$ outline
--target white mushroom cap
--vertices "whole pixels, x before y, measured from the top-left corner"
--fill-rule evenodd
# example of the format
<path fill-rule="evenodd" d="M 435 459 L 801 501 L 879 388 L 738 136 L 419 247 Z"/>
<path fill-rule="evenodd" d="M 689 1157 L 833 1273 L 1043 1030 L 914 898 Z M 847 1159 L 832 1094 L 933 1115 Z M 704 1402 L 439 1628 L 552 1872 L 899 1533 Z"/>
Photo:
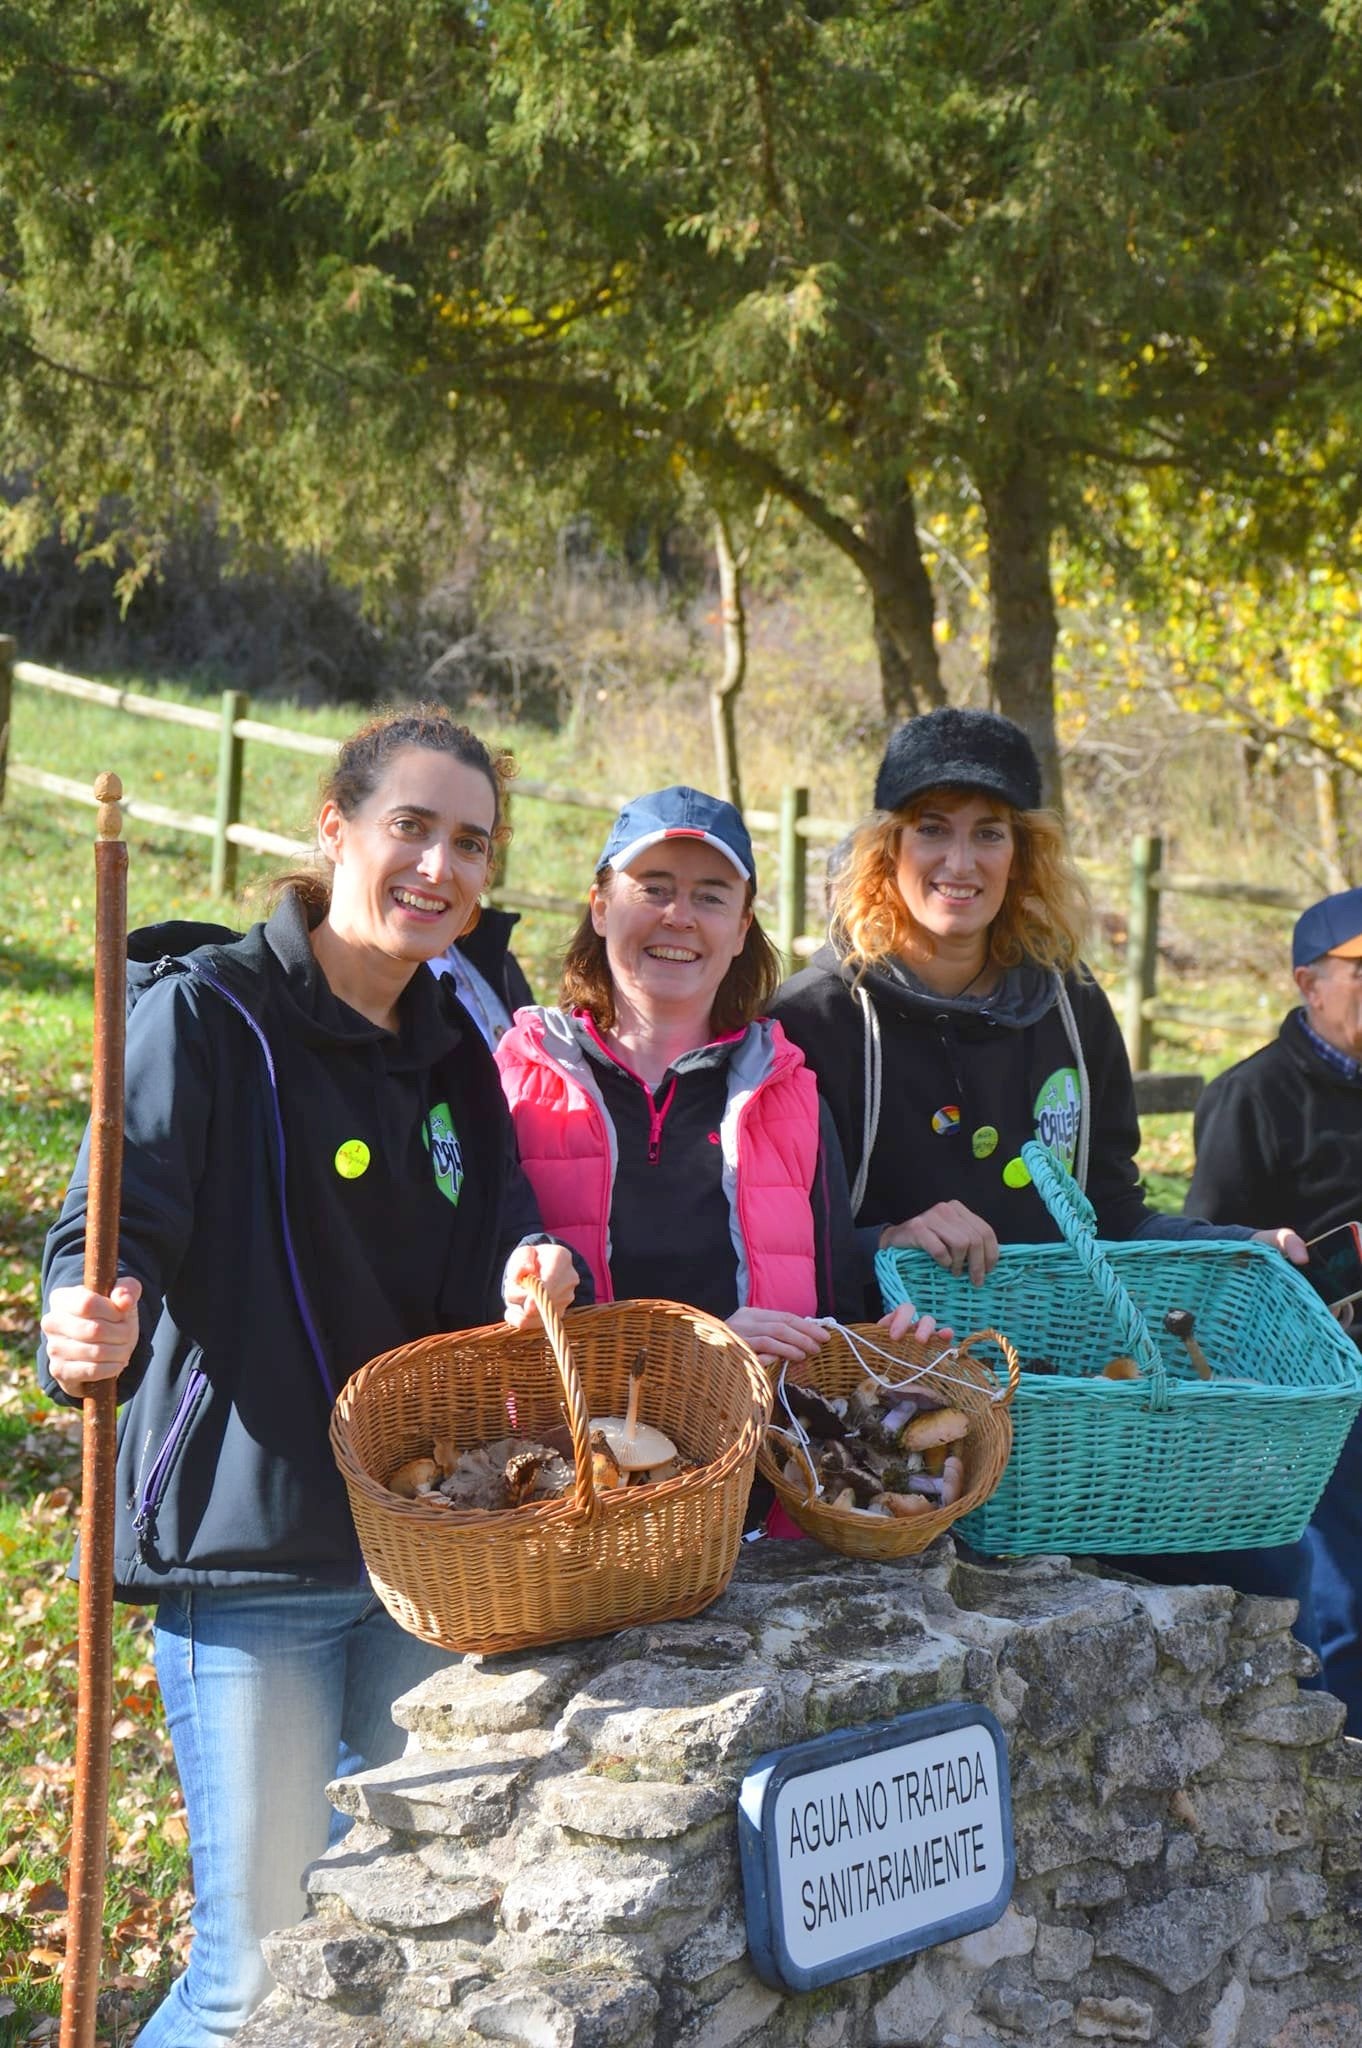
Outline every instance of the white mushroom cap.
<path fill-rule="evenodd" d="M 677 1448 L 671 1439 L 658 1429 L 643 1423 L 630 1424 L 625 1418 L 617 1417 L 592 1418 L 591 1429 L 602 1432 L 622 1472 L 646 1470 L 677 1458 Z"/>

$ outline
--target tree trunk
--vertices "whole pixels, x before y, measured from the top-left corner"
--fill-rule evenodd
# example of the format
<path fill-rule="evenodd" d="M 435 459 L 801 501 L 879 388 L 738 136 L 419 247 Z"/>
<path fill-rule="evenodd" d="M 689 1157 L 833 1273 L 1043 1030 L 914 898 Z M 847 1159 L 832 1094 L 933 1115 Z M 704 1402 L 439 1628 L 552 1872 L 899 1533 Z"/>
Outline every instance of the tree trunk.
<path fill-rule="evenodd" d="M 1041 770 L 1043 803 L 1062 810 L 1062 782 L 1055 724 L 1053 662 L 1058 630 L 1050 572 L 1051 508 L 1044 474 L 1019 459 L 1002 479 L 979 488 L 987 522 L 991 610 L 988 673 L 990 696 L 998 709 L 1026 730 L 1036 750 Z"/>
<path fill-rule="evenodd" d="M 1317 762 L 1313 771 L 1314 792 L 1321 858 L 1329 893 L 1341 892 L 1351 886 L 1345 859 L 1341 799 L 1341 775 L 1339 769 L 1324 762 Z"/>
<path fill-rule="evenodd" d="M 880 665 L 883 703 L 886 714 L 897 721 L 945 703 L 934 629 L 935 599 L 918 540 L 913 492 L 905 479 L 890 496 L 866 505 L 863 523 L 864 537 L 881 567 L 865 569 L 873 606 L 873 627 Z"/>
<path fill-rule="evenodd" d="M 715 751 L 717 793 L 741 810 L 742 804 L 735 717 L 736 699 L 745 679 L 747 653 L 745 608 L 743 599 L 740 564 L 725 514 L 715 515 L 715 546 L 719 576 L 723 657 L 723 676 L 710 692 L 711 719 Z"/>

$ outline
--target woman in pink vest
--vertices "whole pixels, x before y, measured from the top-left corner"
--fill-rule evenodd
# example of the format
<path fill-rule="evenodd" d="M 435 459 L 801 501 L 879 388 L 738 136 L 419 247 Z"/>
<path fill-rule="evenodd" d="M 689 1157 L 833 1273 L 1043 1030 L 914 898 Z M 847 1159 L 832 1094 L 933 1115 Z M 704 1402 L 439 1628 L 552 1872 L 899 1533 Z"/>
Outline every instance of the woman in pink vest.
<path fill-rule="evenodd" d="M 767 1363 L 809 1357 L 827 1337 L 820 1315 L 859 1321 L 866 1317 L 869 1263 L 853 1229 L 845 1171 L 835 1132 L 801 1053 L 763 1013 L 780 979 L 779 960 L 754 915 L 755 869 L 749 832 L 734 806 L 686 786 L 672 786 L 628 803 L 613 824 L 589 893 L 588 909 L 567 951 L 559 1009 L 523 1008 L 495 1053 L 524 1165 L 548 1229 L 588 1260 L 600 1301 L 645 1296 L 677 1299 L 725 1318 Z M 912 1312 L 899 1311 L 893 1329 L 907 1328 Z"/>

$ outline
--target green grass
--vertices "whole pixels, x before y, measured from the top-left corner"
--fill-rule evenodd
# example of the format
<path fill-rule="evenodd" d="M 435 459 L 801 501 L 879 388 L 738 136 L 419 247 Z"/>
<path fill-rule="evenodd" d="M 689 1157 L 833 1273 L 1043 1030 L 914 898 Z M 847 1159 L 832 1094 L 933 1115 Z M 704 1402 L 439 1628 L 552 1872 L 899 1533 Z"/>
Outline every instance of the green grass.
<path fill-rule="evenodd" d="M 75 1525 L 79 1422 L 40 1396 L 32 1375 L 41 1239 L 59 1204 L 89 1106 L 93 811 L 12 783 L 0 819 L 0 1550 L 10 1597 L 0 1650 L 9 1672 L 0 1724 L 0 2045 L 48 2038 L 56 2009 L 74 1714 L 75 1596 L 64 1575 Z M 183 1823 L 150 1673 L 145 1618 L 124 1608 L 118 1633 L 111 1841 L 122 1867 L 110 1880 L 106 1928 L 107 2042 L 122 2041 L 155 2001 L 185 1952 L 187 1876 Z M 525 777 L 616 795 L 673 780 L 711 780 L 710 738 L 694 694 L 660 687 L 645 698 L 584 692 L 562 731 L 478 729 L 493 743 L 513 743 Z M 212 815 L 217 752 L 215 738 L 16 686 L 13 758 L 86 782 L 114 768 L 129 795 Z M 1266 1038 L 1286 1000 L 1282 919 L 1236 911 L 1231 934 L 1223 908 L 1178 898 L 1164 920 L 1175 955 L 1163 991 L 1189 1007 L 1259 1017 Z M 795 705 L 761 701 L 748 770 L 748 804 L 774 808 L 782 781 L 810 780 L 815 813 L 851 816 L 874 771 L 875 733 L 853 743 Z M 209 841 L 129 821 L 129 924 L 182 916 L 245 926 L 260 903 L 208 897 Z M 510 876 L 515 887 L 582 898 L 604 836 L 605 816 L 521 797 L 515 801 Z M 250 822 L 305 839 L 322 765 L 306 757 L 248 743 L 242 815 Z M 1142 1161 L 1159 1206 L 1179 1207 L 1192 1161 L 1188 1118 L 1149 1119 Z M 1256 1042 L 1192 1024 L 1161 1039 L 1155 1064 L 1212 1073 Z M 521 924 L 516 948 L 539 995 L 551 1000 L 570 918 L 533 914 Z M 351 710 L 313 712 L 278 703 L 259 713 L 286 727 L 340 736 L 357 721 Z M 1100 976 L 1115 989 L 1120 960 L 1099 942 L 1092 956 Z M 242 855 L 241 882 L 247 891 L 278 863 Z M 765 886 L 774 881 L 774 858 L 758 849 Z M 172 701 L 217 702 L 162 687 Z"/>

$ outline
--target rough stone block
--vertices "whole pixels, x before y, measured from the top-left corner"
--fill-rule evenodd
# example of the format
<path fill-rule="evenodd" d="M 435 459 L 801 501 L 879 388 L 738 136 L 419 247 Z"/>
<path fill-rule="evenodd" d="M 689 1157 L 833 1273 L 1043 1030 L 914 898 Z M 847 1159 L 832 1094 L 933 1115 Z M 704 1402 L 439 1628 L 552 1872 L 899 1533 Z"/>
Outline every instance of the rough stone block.
<path fill-rule="evenodd" d="M 1130 1997 L 1103 1999 L 1094 1997 L 1080 2000 L 1072 2022 L 1074 2032 L 1083 2038 L 1104 2041 L 1147 2041 L 1152 2039 L 1156 2017 L 1152 2007 Z"/>
<path fill-rule="evenodd" d="M 1267 1910 L 1266 1879 L 1243 1878 L 1222 1886 L 1172 1891 L 1156 1903 L 1126 1912 L 1096 1935 L 1095 1955 L 1123 1960 L 1173 1993 L 1184 1993 L 1203 1981 L 1217 1964 L 1251 1929 L 1264 1923 Z"/>
<path fill-rule="evenodd" d="M 312 1899 L 337 1899 L 355 1920 L 394 1934 L 452 1928 L 462 1921 L 490 1916 L 499 1896 L 499 1887 L 490 1882 L 447 1882 L 435 1876 L 416 1854 L 391 1851 L 346 1855 L 344 1842 L 305 1873 L 306 1888 Z"/>
<path fill-rule="evenodd" d="M 1033 1876 L 1089 1858 L 1113 1862 L 1126 1870 L 1156 1859 L 1163 1846 L 1163 1828 L 1158 1822 L 1131 1824 L 1113 1807 L 1099 1813 L 1060 1794 L 1013 1809 L 1019 1871 L 1025 1876 Z"/>
<path fill-rule="evenodd" d="M 1094 1950 L 1094 1935 L 1084 1929 L 1058 1925 L 1043 1924 L 1038 1927 L 1032 1962 L 1033 1973 L 1038 1981 L 1070 1983 L 1089 1968 Z"/>
<path fill-rule="evenodd" d="M 339 1810 L 395 1830 L 479 1840 L 504 1832 L 511 1823 L 516 1789 L 534 1768 L 534 1757 L 488 1751 L 467 1761 L 426 1758 L 416 1753 L 336 1781 L 327 1787 L 328 1797 Z"/>
<path fill-rule="evenodd" d="M 1156 1655 L 1154 1634 L 1147 1615 L 1138 1610 L 1088 1628 L 1077 1629 L 1051 1624 L 1017 1632 L 1009 1641 L 1002 1657 L 1027 1681 L 1027 1692 L 1020 1711 L 1021 1724 L 1042 1746 L 1070 1740 L 1107 1719 L 1113 1706 L 1113 1673 L 1119 1673 L 1121 1692 L 1133 1695 L 1155 1675 Z"/>
<path fill-rule="evenodd" d="M 1266 1933 L 1252 1945 L 1249 1958 L 1249 1977 L 1254 1984 L 1283 1982 L 1299 1975 L 1308 1967 L 1309 1955 L 1306 1943 L 1299 1930 L 1289 1931 L 1278 1929 Z"/>
<path fill-rule="evenodd" d="M 1199 1786 L 1196 1794 L 1197 1834 L 1204 1850 L 1221 1849 L 1256 1858 L 1269 1858 L 1306 1845 L 1310 1837 L 1303 1797 L 1298 1784 L 1279 1782 L 1264 1784 L 1229 1783 Z"/>
<path fill-rule="evenodd" d="M 1010 1904 L 1000 1919 L 991 1925 L 941 1945 L 940 1952 L 943 1958 L 960 1964 L 969 1969 L 983 1971 L 1002 1959 L 1030 1954 L 1035 1945 L 1037 1934 L 1037 1923 L 1034 1917 L 1023 1915 Z"/>
<path fill-rule="evenodd" d="M 753 1979 L 732 1989 L 677 2037 L 678 2048 L 738 2048 L 738 2044 L 762 2040 L 771 2021 L 783 2002 L 780 1994 Z"/>
<path fill-rule="evenodd" d="M 1266 2048 L 1357 2048 L 1362 2035 L 1357 2003 L 1344 2004 L 1320 2002 L 1295 2012 L 1266 2044 Z"/>
<path fill-rule="evenodd" d="M 697 1828 L 732 1809 L 731 1790 L 721 1785 L 680 1785 L 652 1780 L 619 1780 L 580 1771 L 543 1783 L 536 1789 L 536 1811 L 555 1826 L 591 1837 L 617 1841 L 666 1841 Z"/>
<path fill-rule="evenodd" d="M 501 1924 L 509 1933 L 534 1938 L 550 1935 L 589 1938 L 595 1930 L 637 1932 L 648 1928 L 662 1915 L 711 1905 L 724 1884 L 711 1862 L 676 1869 L 660 1858 L 640 1853 L 580 1850 L 536 1859 L 515 1869 L 508 1877 L 499 1907 Z M 736 1850 L 726 1851 L 736 1865 Z"/>
<path fill-rule="evenodd" d="M 492 1660 L 466 1657 L 437 1672 L 395 1703 L 393 1721 L 418 1737 L 426 1753 L 459 1752 L 470 1737 L 516 1732 L 544 1726 L 603 1656 L 542 1651 L 530 1655 Z"/>
<path fill-rule="evenodd" d="M 1116 1788 L 1128 1787 L 1174 1791 L 1218 1761 L 1226 1745 L 1217 1727 L 1197 1713 L 1184 1715 L 1126 1726 L 1099 1737 L 1094 1747 L 1094 1768 Z"/>
<path fill-rule="evenodd" d="M 1328 1693 L 1305 1693 L 1292 1701 L 1263 1706 L 1246 1714 L 1235 1723 L 1239 1731 L 1250 1739 L 1286 1747 L 1307 1747 L 1329 1741 L 1341 1732 L 1346 1715 L 1345 1705 Z"/>
<path fill-rule="evenodd" d="M 271 1973 L 281 1985 L 305 1998 L 321 2002 L 342 1998 L 377 2001 L 384 1990 L 404 1972 L 402 1952 L 394 1941 L 347 1921 L 313 1919 L 264 1938 L 262 1946 Z"/>
<path fill-rule="evenodd" d="M 924 1957 L 908 1965 L 898 1981 L 874 2007 L 871 2016 L 872 2040 L 886 2048 L 920 2048 L 933 2037 L 948 2004 L 948 1993 L 941 1979 L 940 1966 Z"/>
<path fill-rule="evenodd" d="M 1073 2009 L 1071 2005 L 1051 2000 L 1033 1986 L 1005 1979 L 985 1985 L 977 1999 L 978 2010 L 1010 2031 L 1033 2035 L 1046 2030 L 1061 2018 L 1068 2017 Z"/>
<path fill-rule="evenodd" d="M 712 1779 L 737 1770 L 753 1756 L 786 1740 L 785 1704 L 776 1674 L 750 1665 L 739 1673 L 702 1667 L 652 1666 L 639 1663 L 608 1668 L 571 1699 L 560 1720 L 560 1730 L 573 1749 L 590 1757 L 631 1761 L 646 1776 Z"/>
<path fill-rule="evenodd" d="M 698 1984 L 744 1957 L 747 1952 L 747 1933 L 745 1917 L 734 1902 L 724 1907 L 687 1939 L 672 1957 L 672 1968 L 679 1979 L 686 1984 Z"/>
<path fill-rule="evenodd" d="M 621 2048 L 638 2037 L 657 2012 L 659 2001 L 654 1987 L 644 1979 L 605 1978 L 574 1974 L 546 1979 L 528 1975 L 519 1981 L 505 1978 L 464 2000 L 457 2016 L 475 2037 L 491 2041 L 516 2044 L 516 2048 Z"/>
<path fill-rule="evenodd" d="M 1194 2039 L 1191 2048 L 1233 2048 L 1239 2036 L 1239 2030 L 1247 1999 L 1246 1987 L 1238 1977 L 1231 1977 L 1210 2015 L 1207 2025 Z"/>
<path fill-rule="evenodd" d="M 1296 1618 L 1298 1605 L 1293 1599 L 1259 1595 L 1246 1594 L 1237 1596 L 1232 1617 L 1233 1633 L 1253 1638 L 1288 1632 Z"/>
<path fill-rule="evenodd" d="M 320 2008 L 299 2007 L 289 1995 L 281 1991 L 274 1993 L 233 2037 L 233 2048 L 279 2048 L 282 2042 L 290 2048 L 391 2048 L 383 2022 L 370 2017 L 347 2015 Z"/>
<path fill-rule="evenodd" d="M 1209 1707 L 1218 1708 L 1255 1690 L 1264 1690 L 1286 1680 L 1312 1675 L 1317 1661 L 1290 1635 L 1276 1635 L 1259 1639 L 1231 1638 L 1229 1652 L 1207 1686 L 1204 1698 Z"/>
<path fill-rule="evenodd" d="M 1328 1896 L 1328 1888 L 1321 1876 L 1313 1871 L 1294 1870 L 1275 1875 L 1270 1888 L 1270 1908 L 1272 1920 L 1279 1921 L 1300 1917 L 1314 1919 L 1324 1912 Z"/>
<path fill-rule="evenodd" d="M 1057 1910 L 1088 1910 L 1114 1903 L 1126 1896 L 1127 1882 L 1121 1870 L 1104 1863 L 1094 1863 L 1067 1873 L 1057 1881 L 1054 1893 L 1054 1903 Z"/>

